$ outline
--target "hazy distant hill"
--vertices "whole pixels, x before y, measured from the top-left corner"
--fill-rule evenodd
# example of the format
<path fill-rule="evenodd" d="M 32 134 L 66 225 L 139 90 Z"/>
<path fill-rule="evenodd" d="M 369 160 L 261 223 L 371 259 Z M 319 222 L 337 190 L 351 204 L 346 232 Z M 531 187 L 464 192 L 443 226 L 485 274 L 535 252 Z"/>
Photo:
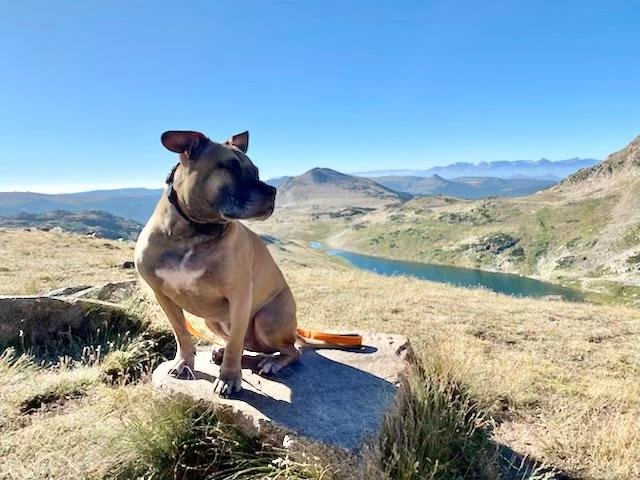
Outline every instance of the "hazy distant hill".
<path fill-rule="evenodd" d="M 277 177 L 271 178 L 265 181 L 265 183 L 277 188 L 278 187 L 283 183 L 288 180 L 292 178 L 291 176 L 280 176 L 282 177 Z"/>
<path fill-rule="evenodd" d="M 66 231 L 83 234 L 95 232 L 97 236 L 102 238 L 135 240 L 143 226 L 138 222 L 101 211 L 90 211 L 72 212 L 61 210 L 57 210 L 41 214 L 23 213 L 13 216 L 0 216 L 0 227 L 19 228 L 31 227 L 43 229 L 52 229 L 58 227 Z"/>
<path fill-rule="evenodd" d="M 530 160 L 500 161 L 472 163 L 460 162 L 445 166 L 438 166 L 423 170 L 412 170 L 408 169 L 398 170 L 381 170 L 355 173 L 352 175 L 371 177 L 392 176 L 405 176 L 428 177 L 434 175 L 447 179 L 455 179 L 461 177 L 496 177 L 505 179 L 510 178 L 530 178 L 552 180 L 559 180 L 581 169 L 596 165 L 599 160 L 589 159 L 572 158 L 567 160 L 553 161 L 542 159 L 536 161 Z"/>
<path fill-rule="evenodd" d="M 104 190 L 65 194 L 44 194 L 28 192 L 0 192 L 0 215 L 13 215 L 21 213 L 43 213 L 55 210 L 63 210 L 74 212 L 93 210 L 101 210 L 119 216 L 132 219 L 141 223 L 145 223 L 151 215 L 161 193 L 161 189 L 129 188 L 125 189 Z"/>
<path fill-rule="evenodd" d="M 557 181 L 529 178 L 516 178 L 504 179 L 492 177 L 462 177 L 451 180 L 444 179 L 438 175 L 433 175 L 428 177 L 410 176 L 392 176 L 372 177 L 376 182 L 393 190 L 405 192 L 415 195 L 442 195 L 468 199 L 476 199 L 494 196 L 516 197 L 530 194 L 549 187 L 555 185 Z"/>
<path fill-rule="evenodd" d="M 397 202 L 409 198 L 408 194 L 394 191 L 377 183 L 370 179 L 348 175 L 326 168 L 315 168 L 301 175 L 289 178 L 280 184 L 277 195 L 278 206 L 294 207 L 311 204 L 326 207 L 369 207 Z"/>

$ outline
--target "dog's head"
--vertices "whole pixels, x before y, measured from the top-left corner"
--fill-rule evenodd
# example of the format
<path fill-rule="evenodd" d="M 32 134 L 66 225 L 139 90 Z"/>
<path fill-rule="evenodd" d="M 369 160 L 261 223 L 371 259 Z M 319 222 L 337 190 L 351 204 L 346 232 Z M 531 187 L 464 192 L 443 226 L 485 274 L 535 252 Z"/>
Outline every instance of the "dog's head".
<path fill-rule="evenodd" d="M 185 131 L 166 131 L 161 136 L 162 144 L 168 149 L 179 154 L 180 164 L 175 173 L 173 185 L 181 205 L 190 218 L 201 223 L 213 222 L 222 220 L 253 219 L 265 220 L 273 213 L 276 189 L 259 180 L 258 171 L 246 154 L 249 138 L 247 131 L 234 136 L 224 143 L 215 143 L 199 132 Z"/>

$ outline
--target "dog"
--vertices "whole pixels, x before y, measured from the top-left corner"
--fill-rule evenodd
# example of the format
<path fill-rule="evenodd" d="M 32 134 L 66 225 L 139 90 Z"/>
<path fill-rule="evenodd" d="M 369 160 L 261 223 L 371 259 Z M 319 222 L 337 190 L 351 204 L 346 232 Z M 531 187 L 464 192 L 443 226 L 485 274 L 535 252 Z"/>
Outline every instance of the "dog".
<path fill-rule="evenodd" d="M 161 142 L 167 149 L 179 155 L 179 162 L 168 177 L 166 188 L 151 217 L 138 238 L 135 249 L 135 264 L 141 278 L 150 286 L 172 327 L 177 343 L 177 352 L 169 373 L 176 378 L 193 378 L 195 349 L 183 311 L 203 318 L 208 329 L 226 341 L 226 347 L 217 354 L 221 362 L 220 373 L 214 384 L 215 394 L 226 395 L 240 391 L 242 381 L 241 360 L 244 349 L 262 353 L 258 366 L 259 374 L 274 374 L 298 359 L 296 306 L 292 292 L 262 239 L 238 220 L 265 220 L 274 212 L 276 189 L 259 180 L 258 170 L 247 155 L 250 134 L 245 131 L 222 143 L 214 142 L 201 133 L 192 131 L 167 131 L 162 134 Z"/>

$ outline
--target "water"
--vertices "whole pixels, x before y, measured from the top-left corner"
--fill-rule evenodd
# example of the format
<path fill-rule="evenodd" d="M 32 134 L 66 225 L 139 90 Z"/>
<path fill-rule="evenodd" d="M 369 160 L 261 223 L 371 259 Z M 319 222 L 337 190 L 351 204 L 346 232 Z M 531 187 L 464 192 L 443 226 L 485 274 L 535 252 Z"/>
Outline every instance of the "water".
<path fill-rule="evenodd" d="M 559 296 L 566 300 L 575 301 L 581 301 L 585 298 L 579 291 L 572 289 L 526 277 L 511 274 L 495 273 L 482 270 L 433 264 L 386 259 L 327 247 L 318 242 L 311 242 L 310 247 L 325 251 L 329 255 L 343 258 L 356 267 L 386 276 L 405 275 L 427 280 L 465 287 L 483 287 L 496 292 L 510 295 L 528 297 L 541 297 L 550 295 Z"/>

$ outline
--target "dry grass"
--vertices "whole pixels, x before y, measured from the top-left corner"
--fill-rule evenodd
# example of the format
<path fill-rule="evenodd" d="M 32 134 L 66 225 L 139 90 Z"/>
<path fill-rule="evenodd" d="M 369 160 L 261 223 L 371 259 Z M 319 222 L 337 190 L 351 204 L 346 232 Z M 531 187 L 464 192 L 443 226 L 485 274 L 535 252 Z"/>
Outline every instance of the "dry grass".
<path fill-rule="evenodd" d="M 0 294 L 34 294 L 62 286 L 79 285 L 93 285 L 106 282 L 128 280 L 136 278 L 136 271 L 119 268 L 124 261 L 133 260 L 133 242 L 121 242 L 89 237 L 68 233 L 47 232 L 34 229 L 27 231 L 19 229 L 0 229 Z"/>
<path fill-rule="evenodd" d="M 481 406 L 476 402 L 450 368 L 452 364 L 440 354 L 438 344 L 434 343 L 428 354 L 424 351 L 414 358 L 401 384 L 399 394 L 391 411 L 387 414 L 379 436 L 365 456 L 366 478 L 385 478 L 397 480 L 410 480 L 415 478 L 442 479 L 464 478 L 469 479 L 499 479 L 498 452 L 490 437 L 492 423 Z"/>
<path fill-rule="evenodd" d="M 476 413 L 480 432 L 520 453 L 551 464 L 572 477 L 592 479 L 637 479 L 640 473 L 640 312 L 630 308 L 511 298 L 480 290 L 469 290 L 406 278 L 387 278 L 347 268 L 301 246 L 289 243 L 271 247 L 292 287 L 298 305 L 300 324 L 312 328 L 380 331 L 407 334 L 420 357 L 446 366 L 447 375 L 437 375 L 425 367 L 411 386 L 415 398 L 426 395 L 442 381 L 441 386 L 464 389 L 462 398 L 454 390 L 440 389 L 456 401 L 451 404 Z M 113 387 L 89 380 L 100 375 L 99 367 L 67 370 L 39 367 L 26 359 L 18 360 L 0 359 L 0 478 L 105 478 L 123 456 L 106 447 L 119 444 L 135 413 L 150 405 L 150 387 L 146 383 Z M 34 255 L 22 258 L 20 278 L 28 278 L 28 272 L 43 272 L 59 281 L 51 287 L 80 283 L 73 274 L 86 268 L 83 278 L 102 283 L 124 273 L 112 267 L 114 251 L 110 247 L 94 248 L 91 243 L 103 241 L 42 232 L 1 233 L 3 257 L 14 258 L 11 249 L 38 251 L 26 245 L 31 242 L 39 243 L 43 234 L 53 246 L 67 239 L 78 248 L 49 247 L 56 252 L 43 269 L 42 260 Z M 86 375 L 82 396 L 71 396 L 60 408 L 43 408 L 27 415 L 20 410 L 26 399 L 51 391 L 69 392 L 74 383 L 73 375 Z M 469 457 L 454 456 L 453 464 L 437 458 L 438 463 L 468 468 L 490 479 L 492 453 L 483 448 L 486 437 L 479 438 L 481 448 Z M 157 307 L 140 297 L 131 301 L 129 308 L 157 322 L 164 322 Z M 438 419 L 462 420 L 461 425 L 470 425 L 453 410 L 444 409 Z M 130 258 L 131 243 L 118 243 L 123 259 Z M 10 292 L 12 283 L 4 276 L 0 288 Z M 397 441 L 412 445 L 410 437 L 396 436 Z M 389 477 L 389 462 L 377 464 Z M 464 478 L 457 472 L 439 478 Z M 431 478 L 408 475 L 390 478 Z M 434 463 L 439 453 L 426 455 Z"/>
<path fill-rule="evenodd" d="M 440 348 L 444 350 L 475 398 L 488 407 L 498 423 L 494 437 L 517 451 L 546 461 L 572 474 L 586 478 L 633 479 L 640 475 L 640 359 L 640 312 L 634 309 L 505 297 L 488 291 L 462 289 L 406 278 L 387 278 L 336 266 L 320 268 L 291 270 L 287 273 L 298 302 L 300 322 L 311 327 L 340 329 L 347 325 L 356 329 L 404 333 L 410 337 L 417 350 L 428 354 L 428 343 L 434 334 L 438 335 Z"/>

